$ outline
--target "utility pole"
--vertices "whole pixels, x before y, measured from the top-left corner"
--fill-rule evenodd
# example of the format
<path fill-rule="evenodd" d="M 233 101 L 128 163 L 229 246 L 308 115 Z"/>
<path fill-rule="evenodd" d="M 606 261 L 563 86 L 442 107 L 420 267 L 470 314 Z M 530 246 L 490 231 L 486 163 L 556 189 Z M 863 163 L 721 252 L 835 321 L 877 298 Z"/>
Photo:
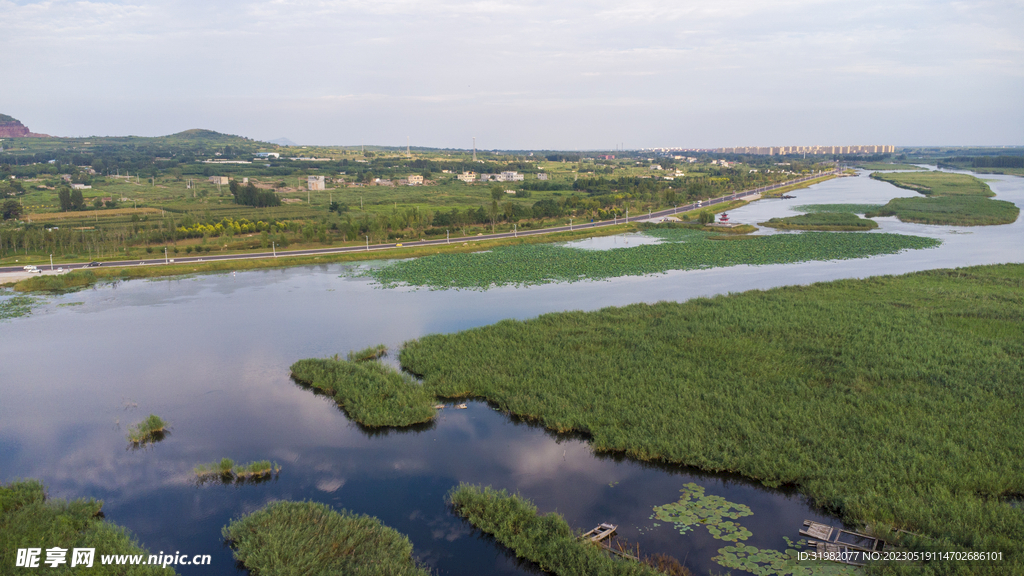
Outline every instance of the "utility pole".
<path fill-rule="evenodd" d="M 476 148 L 476 139 L 474 135 L 473 140 L 473 161 L 475 162 L 477 161 Z"/>

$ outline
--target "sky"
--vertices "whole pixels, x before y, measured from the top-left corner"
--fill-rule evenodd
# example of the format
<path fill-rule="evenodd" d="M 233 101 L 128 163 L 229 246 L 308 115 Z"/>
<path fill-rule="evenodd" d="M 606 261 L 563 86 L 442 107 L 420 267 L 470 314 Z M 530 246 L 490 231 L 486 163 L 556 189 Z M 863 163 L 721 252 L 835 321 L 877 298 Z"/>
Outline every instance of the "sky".
<path fill-rule="evenodd" d="M 720 0 L 540 1 L 532 0 L 282 0 L 54 1 L 0 0 L 0 112 L 16 117 L 34 131 L 58 136 L 163 135 L 197 127 L 264 140 L 283 137 L 308 145 L 374 145 L 470 148 L 475 136 L 479 149 L 614 149 L 618 148 L 884 144 L 898 145 L 1023 145 L 1024 129 L 1024 0 L 958 2 L 869 0 Z"/>

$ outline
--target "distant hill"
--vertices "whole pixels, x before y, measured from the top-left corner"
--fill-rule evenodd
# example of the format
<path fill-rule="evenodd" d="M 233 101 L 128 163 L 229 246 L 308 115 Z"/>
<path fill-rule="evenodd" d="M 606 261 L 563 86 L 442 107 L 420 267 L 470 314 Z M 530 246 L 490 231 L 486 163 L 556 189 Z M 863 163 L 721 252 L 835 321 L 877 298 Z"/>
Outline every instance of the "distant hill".
<path fill-rule="evenodd" d="M 298 144 L 285 137 L 281 137 L 276 139 L 267 141 L 270 143 L 277 144 L 283 146 L 297 146 Z"/>
<path fill-rule="evenodd" d="M 32 132 L 18 120 L 6 114 L 0 114 L 0 138 L 38 137 L 47 137 L 47 135 L 34 133 Z"/>
<path fill-rule="evenodd" d="M 214 144 L 220 143 L 227 144 L 232 144 L 239 141 L 251 141 L 251 139 L 239 136 L 220 133 L 212 130 L 202 129 L 191 129 L 158 138 L 162 139 L 171 140 L 199 141 Z"/>

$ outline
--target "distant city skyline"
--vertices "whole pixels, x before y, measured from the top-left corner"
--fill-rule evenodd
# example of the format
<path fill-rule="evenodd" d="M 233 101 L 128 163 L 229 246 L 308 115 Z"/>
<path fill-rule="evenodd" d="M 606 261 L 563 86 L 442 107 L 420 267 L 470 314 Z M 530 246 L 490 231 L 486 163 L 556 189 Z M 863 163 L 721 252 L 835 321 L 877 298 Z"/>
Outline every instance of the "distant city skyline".
<path fill-rule="evenodd" d="M 7 86 L 0 96 L 0 112 L 18 118 L 35 132 L 64 136 L 160 136 L 198 127 L 267 141 L 284 137 L 302 145 L 368 145 L 470 148 L 474 136 L 480 149 L 612 150 L 662 147 L 709 148 L 748 146 L 887 143 L 897 145 L 1024 145 L 1024 2 L 981 3 L 796 0 L 778 3 L 730 0 L 714 3 L 662 1 L 561 3 L 447 0 L 443 2 L 292 0 L 261 2 L 0 0 L 4 21 L 0 70 Z"/>

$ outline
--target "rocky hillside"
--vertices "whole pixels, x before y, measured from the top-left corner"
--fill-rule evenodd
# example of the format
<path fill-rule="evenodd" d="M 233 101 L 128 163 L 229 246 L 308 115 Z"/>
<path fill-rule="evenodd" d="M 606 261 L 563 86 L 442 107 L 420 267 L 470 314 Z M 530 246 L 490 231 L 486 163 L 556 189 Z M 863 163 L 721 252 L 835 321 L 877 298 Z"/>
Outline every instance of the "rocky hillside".
<path fill-rule="evenodd" d="M 4 114 L 0 114 L 0 138 L 35 137 L 44 137 L 47 135 L 33 133 L 18 120 L 10 116 Z"/>

